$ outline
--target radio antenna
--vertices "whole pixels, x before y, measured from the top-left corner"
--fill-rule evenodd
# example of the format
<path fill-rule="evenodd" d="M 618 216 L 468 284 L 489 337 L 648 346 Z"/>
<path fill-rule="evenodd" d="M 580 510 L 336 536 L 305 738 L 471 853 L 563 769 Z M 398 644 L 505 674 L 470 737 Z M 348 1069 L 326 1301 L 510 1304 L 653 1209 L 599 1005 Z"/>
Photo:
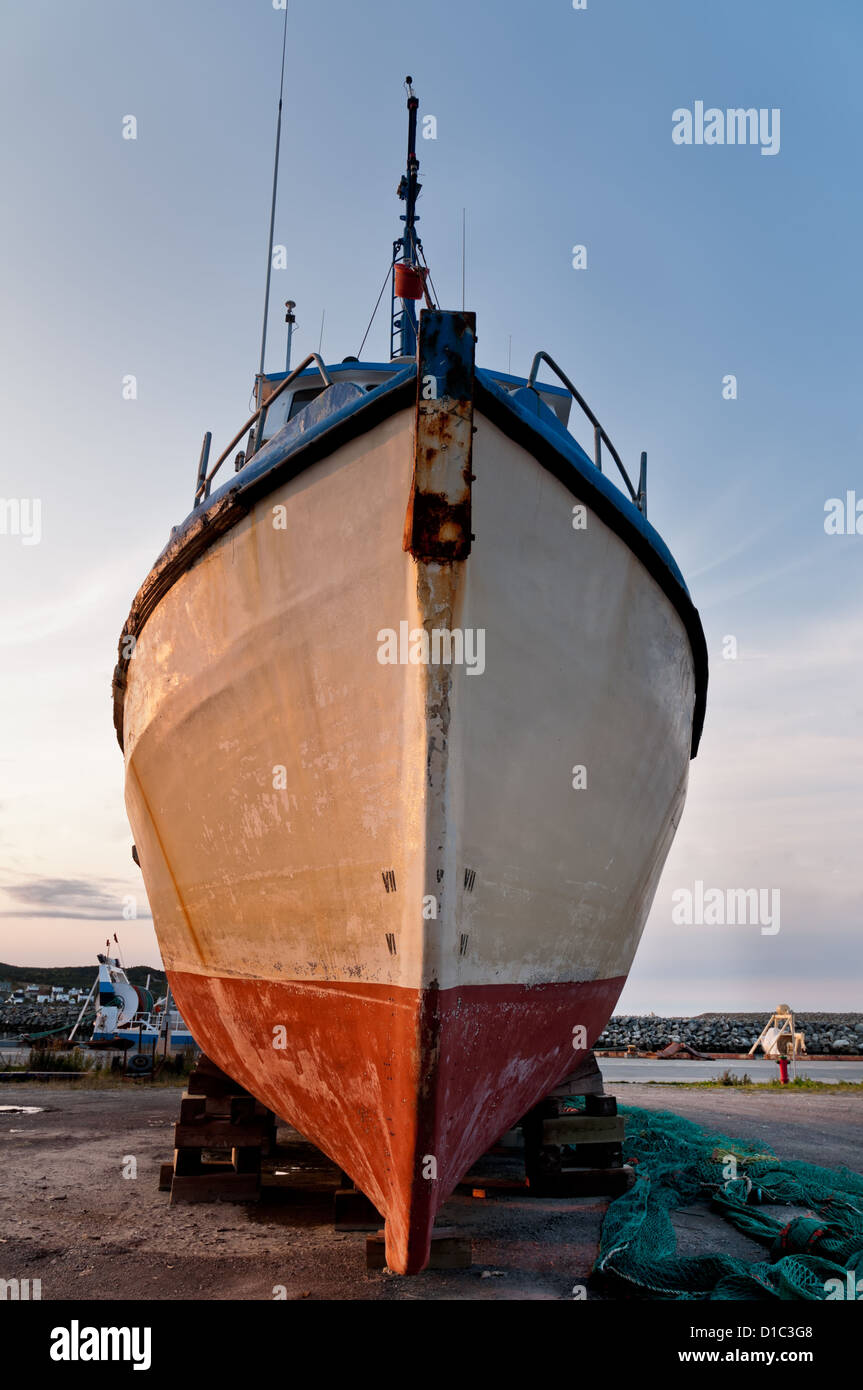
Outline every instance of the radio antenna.
<path fill-rule="evenodd" d="M 280 143 L 282 117 L 287 25 L 289 0 L 285 0 L 285 10 L 277 123 L 273 176 L 272 197 L 270 213 L 265 296 L 258 382 L 263 382 L 268 321 L 268 316 L 272 263 L 272 254 L 278 179 Z"/>

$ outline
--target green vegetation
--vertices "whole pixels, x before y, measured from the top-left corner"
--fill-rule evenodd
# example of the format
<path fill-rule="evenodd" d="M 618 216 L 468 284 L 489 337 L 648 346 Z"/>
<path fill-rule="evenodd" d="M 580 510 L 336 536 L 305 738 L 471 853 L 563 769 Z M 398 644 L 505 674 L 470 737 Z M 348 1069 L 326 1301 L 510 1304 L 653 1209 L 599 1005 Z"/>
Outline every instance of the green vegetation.
<path fill-rule="evenodd" d="M 70 1082 L 48 1082 L 43 1084 L 71 1089 L 86 1089 L 99 1090 L 138 1085 L 185 1089 L 188 1078 L 195 1065 L 196 1057 L 192 1049 L 187 1049 L 182 1053 L 170 1056 L 162 1062 L 157 1061 L 157 1071 L 154 1077 L 147 1075 L 137 1077 L 129 1073 L 124 1077 L 121 1069 L 97 1067 L 88 1071 L 86 1076 Z"/>
<path fill-rule="evenodd" d="M 847 1091 L 860 1093 L 863 1089 L 863 1081 L 858 1082 L 846 1081 L 835 1083 L 830 1083 L 808 1078 L 799 1077 L 790 1081 L 785 1087 L 777 1078 L 766 1083 L 767 1088 L 775 1090 L 803 1090 L 816 1092 L 827 1091 Z"/>
<path fill-rule="evenodd" d="M 829 1082 L 805 1078 L 792 1079 L 785 1086 L 777 1079 L 761 1082 L 755 1081 L 745 1074 L 741 1077 L 732 1077 L 726 1072 L 724 1076 L 702 1081 L 658 1081 L 652 1080 L 638 1083 L 618 1082 L 613 1083 L 615 1089 L 631 1084 L 639 1084 L 687 1089 L 716 1089 L 727 1086 L 732 1086 L 744 1092 L 783 1091 L 806 1091 L 816 1093 L 851 1092 L 859 1095 L 863 1093 L 863 1081 L 851 1081 Z"/>
<path fill-rule="evenodd" d="M 22 1072 L 37 1071 L 57 1074 L 56 1080 L 42 1078 L 32 1084 L 65 1090 L 74 1089 L 114 1089 L 132 1084 L 141 1084 L 168 1087 L 184 1087 L 197 1059 L 196 1049 L 188 1048 L 165 1059 L 157 1058 L 156 1076 L 128 1074 L 124 1077 L 120 1060 L 108 1066 L 103 1065 L 104 1054 L 93 1054 L 78 1048 L 65 1053 L 52 1049 L 32 1048 L 27 1063 L 14 1063 L 2 1069 L 7 1072 Z M 6 1085 L 2 1092 L 14 1103 L 15 1085 Z M 69 1080 L 68 1073 L 85 1073 Z"/>
<path fill-rule="evenodd" d="M 91 1069 L 96 1063 L 96 1058 L 90 1053 L 85 1054 L 81 1049 L 75 1048 L 70 1051 L 61 1051 L 54 1048 L 31 1047 L 28 1063 L 20 1069 L 34 1071 L 63 1072 L 79 1072 Z"/>

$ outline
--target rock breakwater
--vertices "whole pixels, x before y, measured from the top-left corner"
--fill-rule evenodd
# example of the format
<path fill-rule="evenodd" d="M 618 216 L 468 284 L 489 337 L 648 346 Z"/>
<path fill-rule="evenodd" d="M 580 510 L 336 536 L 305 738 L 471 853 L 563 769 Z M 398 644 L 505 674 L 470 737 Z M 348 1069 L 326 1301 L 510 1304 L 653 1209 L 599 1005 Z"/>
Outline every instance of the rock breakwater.
<path fill-rule="evenodd" d="M 702 1053 L 746 1053 L 755 1042 L 768 1020 L 769 1012 L 761 1013 L 706 1013 L 695 1017 L 614 1015 L 595 1046 L 597 1050 L 623 1051 L 632 1046 L 638 1051 L 649 1052 L 660 1051 L 673 1042 L 682 1042 Z M 812 1054 L 863 1055 L 863 1013 L 801 1013 L 795 1015 L 795 1027 L 805 1035 L 807 1053 Z"/>

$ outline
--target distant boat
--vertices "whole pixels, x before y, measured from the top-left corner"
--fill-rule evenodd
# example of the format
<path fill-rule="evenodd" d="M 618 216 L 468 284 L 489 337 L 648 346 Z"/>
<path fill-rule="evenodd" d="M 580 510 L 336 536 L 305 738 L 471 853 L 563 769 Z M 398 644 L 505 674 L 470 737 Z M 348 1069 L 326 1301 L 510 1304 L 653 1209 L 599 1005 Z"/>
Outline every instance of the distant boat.
<path fill-rule="evenodd" d="M 295 370 L 257 377 L 258 410 L 212 468 L 206 437 L 192 509 L 142 584 L 122 635 L 114 685 L 116 731 L 126 756 L 126 805 L 171 987 L 196 1039 L 211 1059 L 340 1164 L 385 1216 L 387 1261 L 392 1271 L 415 1272 L 426 1264 L 435 1212 L 478 1156 L 571 1072 L 602 1031 L 625 982 L 683 806 L 704 715 L 708 665 L 702 626 L 676 562 L 646 517 L 646 463 L 634 485 L 602 425 L 552 359 L 538 353 L 527 378 L 475 365 L 475 315 L 437 308 L 416 227 L 418 102 L 410 86 L 404 230 L 393 250 L 391 360 L 326 363 L 313 353 Z M 573 399 L 587 415 L 596 451 L 592 459 L 566 429 Z M 248 431 L 233 477 L 211 492 L 213 474 Z M 625 494 L 602 471 L 603 454 L 616 462 Z M 543 359 L 560 384 L 537 383 Z"/>
<path fill-rule="evenodd" d="M 130 982 L 119 959 L 99 954 L 97 1005 L 92 1033 L 87 1042 L 88 1047 L 99 1049 L 134 1049 L 145 1056 L 172 1054 L 197 1045 L 179 1011 L 169 1006 L 169 996 L 156 1000 L 150 990 Z"/>

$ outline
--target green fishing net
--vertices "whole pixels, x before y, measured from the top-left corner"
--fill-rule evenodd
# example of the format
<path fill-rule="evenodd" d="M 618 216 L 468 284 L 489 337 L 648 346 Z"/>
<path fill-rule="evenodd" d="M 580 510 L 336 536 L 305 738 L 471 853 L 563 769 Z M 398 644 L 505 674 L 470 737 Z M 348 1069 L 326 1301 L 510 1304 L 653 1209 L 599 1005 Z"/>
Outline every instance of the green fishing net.
<path fill-rule="evenodd" d="M 780 1159 L 768 1148 L 707 1131 L 676 1114 L 620 1106 L 626 1120 L 624 1158 L 637 1172 L 634 1186 L 610 1204 L 604 1221 L 596 1270 L 639 1297 L 674 1300 L 825 1300 L 838 1279 L 845 1289 L 849 1271 L 863 1279 L 863 1177 L 845 1168 L 828 1169 L 805 1162 Z M 754 1263 L 726 1254 L 679 1256 L 671 1212 L 703 1198 L 734 1227 L 765 1246 L 765 1260 Z M 770 1214 L 771 1204 L 799 1207 L 806 1213 L 783 1223 Z"/>

